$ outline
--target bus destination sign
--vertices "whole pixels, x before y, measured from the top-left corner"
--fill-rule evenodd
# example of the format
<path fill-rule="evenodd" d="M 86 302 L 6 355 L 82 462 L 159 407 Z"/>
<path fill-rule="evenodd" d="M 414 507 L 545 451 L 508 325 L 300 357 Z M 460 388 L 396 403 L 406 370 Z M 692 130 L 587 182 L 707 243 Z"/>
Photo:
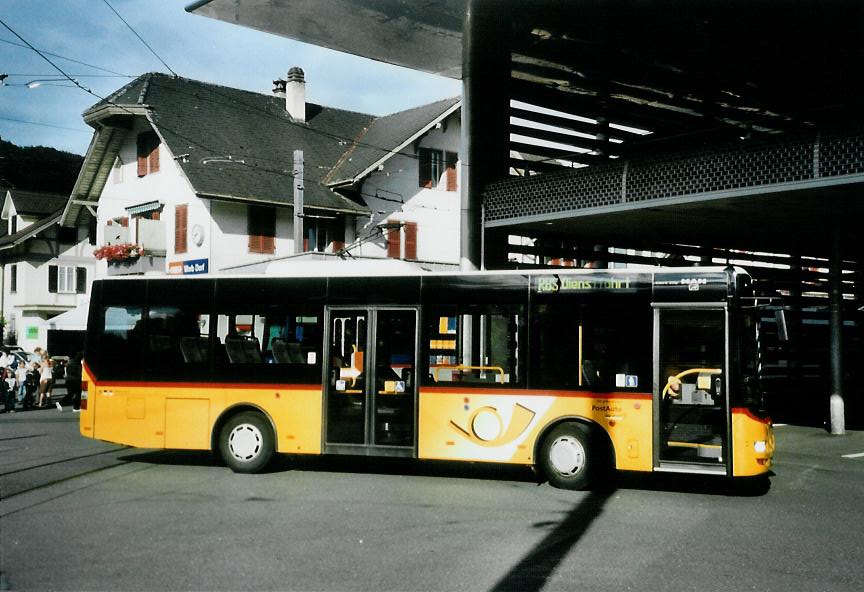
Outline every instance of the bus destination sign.
<path fill-rule="evenodd" d="M 546 275 L 534 277 L 534 291 L 539 294 L 601 292 L 613 292 L 620 293 L 637 291 L 639 284 L 645 280 L 638 275 L 624 274 L 595 274 L 586 275 Z"/>

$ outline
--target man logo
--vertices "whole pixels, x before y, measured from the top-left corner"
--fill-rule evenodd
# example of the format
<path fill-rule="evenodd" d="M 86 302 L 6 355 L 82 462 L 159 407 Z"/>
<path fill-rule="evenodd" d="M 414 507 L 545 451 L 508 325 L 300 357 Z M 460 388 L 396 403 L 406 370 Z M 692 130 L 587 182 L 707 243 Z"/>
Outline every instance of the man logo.
<path fill-rule="evenodd" d="M 527 428 L 535 416 L 535 412 L 517 403 L 514 406 L 512 415 L 509 425 L 505 427 L 502 419 L 496 408 L 489 406 L 480 407 L 471 415 L 466 426 L 462 426 L 451 420 L 450 425 L 464 437 L 476 444 L 486 447 L 495 447 L 510 443 L 522 434 Z"/>

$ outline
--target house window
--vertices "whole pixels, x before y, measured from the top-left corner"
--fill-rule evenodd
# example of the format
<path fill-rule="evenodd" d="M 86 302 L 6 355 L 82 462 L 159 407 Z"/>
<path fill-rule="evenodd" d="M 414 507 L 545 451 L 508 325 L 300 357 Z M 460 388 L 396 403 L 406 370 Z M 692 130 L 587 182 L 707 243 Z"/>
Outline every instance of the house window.
<path fill-rule="evenodd" d="M 10 293 L 17 293 L 17 265 L 14 264 L 10 266 Z"/>
<path fill-rule="evenodd" d="M 183 204 L 175 206 L 175 253 L 179 254 L 187 252 L 187 243 L 188 209 L 188 204 Z"/>
<path fill-rule="evenodd" d="M 10 216 L 10 220 L 9 233 L 13 234 L 17 232 L 17 216 L 13 214 L 13 215 Z"/>
<path fill-rule="evenodd" d="M 428 188 L 442 188 L 448 191 L 457 191 L 457 185 L 456 164 L 458 160 L 458 154 L 456 153 L 424 148 L 420 148 L 418 153 L 419 161 L 419 187 Z"/>
<path fill-rule="evenodd" d="M 275 239 L 276 209 L 271 207 L 253 206 L 249 206 L 248 213 L 248 248 L 250 253 L 254 253 L 271 254 L 275 253 Z"/>
<path fill-rule="evenodd" d="M 86 268 L 82 267 L 50 265 L 48 267 L 48 289 L 49 293 L 86 293 Z"/>
<path fill-rule="evenodd" d="M 304 222 L 304 251 L 327 252 L 329 246 L 330 252 L 336 253 L 345 247 L 345 219 L 343 215 L 338 215 L 331 219 L 327 218 L 307 218 Z"/>
<path fill-rule="evenodd" d="M 159 138 L 155 132 L 150 131 L 137 135 L 137 172 L 139 178 L 159 171 L 159 146 L 160 142 Z"/>

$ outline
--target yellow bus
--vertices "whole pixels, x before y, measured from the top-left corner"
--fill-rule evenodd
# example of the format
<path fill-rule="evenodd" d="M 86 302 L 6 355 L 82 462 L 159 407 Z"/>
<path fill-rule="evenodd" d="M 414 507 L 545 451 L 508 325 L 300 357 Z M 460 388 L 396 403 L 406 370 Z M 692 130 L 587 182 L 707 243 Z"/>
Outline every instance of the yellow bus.
<path fill-rule="evenodd" d="M 731 267 L 652 270 L 554 270 L 322 277 L 214 276 L 107 278 L 93 283 L 87 336 L 80 434 L 133 447 L 218 451 L 231 470 L 250 473 L 262 470 L 276 453 L 401 456 L 423 459 L 509 463 L 533 466 L 555 487 L 581 489 L 601 481 L 611 470 L 688 473 L 742 477 L 766 474 L 772 466 L 774 443 L 771 421 L 761 414 L 758 387 L 758 318 L 748 274 Z"/>

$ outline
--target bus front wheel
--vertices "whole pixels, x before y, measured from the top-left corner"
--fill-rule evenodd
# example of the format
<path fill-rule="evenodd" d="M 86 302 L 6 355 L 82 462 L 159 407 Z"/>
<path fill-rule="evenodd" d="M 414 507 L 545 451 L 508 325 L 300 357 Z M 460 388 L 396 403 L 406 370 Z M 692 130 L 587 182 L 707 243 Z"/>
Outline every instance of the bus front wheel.
<path fill-rule="evenodd" d="M 223 426 L 220 433 L 219 446 L 222 457 L 229 468 L 238 473 L 257 473 L 264 469 L 269 463 L 273 457 L 275 446 L 273 431 L 266 418 L 258 412 L 244 412 L 231 417 Z"/>
<path fill-rule="evenodd" d="M 552 429 L 544 439 L 540 451 L 540 464 L 543 472 L 552 486 L 563 489 L 574 490 L 586 489 L 590 485 L 595 469 L 595 461 L 592 448 L 589 444 L 591 440 L 589 428 L 583 424 L 575 423 L 562 423 Z"/>

